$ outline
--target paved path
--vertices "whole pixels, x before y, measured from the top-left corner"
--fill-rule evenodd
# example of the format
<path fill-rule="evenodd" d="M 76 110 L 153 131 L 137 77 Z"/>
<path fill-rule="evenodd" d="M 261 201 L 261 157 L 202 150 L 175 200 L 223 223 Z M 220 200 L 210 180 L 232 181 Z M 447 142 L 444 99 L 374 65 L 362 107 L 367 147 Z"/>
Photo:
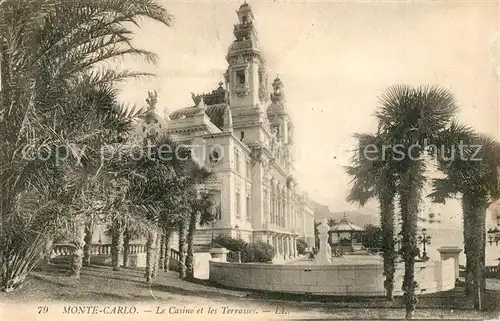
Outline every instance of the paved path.
<path fill-rule="evenodd" d="M 51 312 L 47 320 L 55 320 L 62 315 L 63 305 L 88 304 L 106 305 L 115 304 L 134 306 L 138 309 L 155 311 L 159 309 L 195 309 L 204 308 L 203 320 L 211 317 L 206 314 L 209 308 L 217 309 L 217 319 L 227 318 L 232 320 L 239 317 L 248 320 L 262 319 L 266 320 L 291 318 L 310 319 L 402 319 L 404 315 L 403 305 L 399 299 L 394 302 L 388 302 L 381 298 L 346 301 L 346 298 L 327 298 L 311 300 L 303 296 L 285 299 L 281 296 L 245 291 L 217 288 L 204 281 L 193 283 L 180 279 L 175 272 L 161 272 L 150 286 L 144 282 L 143 271 L 124 269 L 113 273 L 110 268 L 100 267 L 85 268 L 80 280 L 75 280 L 66 276 L 66 272 L 59 267 L 49 266 L 42 271 L 34 273 L 22 288 L 8 294 L 0 294 L 0 310 L 10 309 L 11 305 L 26 302 L 50 302 Z M 469 308 L 464 303 L 462 293 L 453 292 L 442 294 L 435 294 L 420 298 L 416 317 L 421 319 L 434 317 L 451 319 L 462 318 L 490 319 L 498 317 L 498 313 L 480 313 Z M 169 319 L 173 320 L 188 319 L 168 312 L 164 317 L 151 313 L 151 321 Z M 17 311 L 30 314 L 11 319 L 33 319 L 34 311 L 24 308 Z M 259 315 L 239 315 L 243 310 Z M 488 284 L 493 283 L 497 286 L 500 282 L 489 280 Z M 235 309 L 230 313 L 221 313 L 229 309 Z M 145 319 L 142 311 L 139 319 Z M 57 307 L 56 302 L 60 302 L 61 306 Z"/>

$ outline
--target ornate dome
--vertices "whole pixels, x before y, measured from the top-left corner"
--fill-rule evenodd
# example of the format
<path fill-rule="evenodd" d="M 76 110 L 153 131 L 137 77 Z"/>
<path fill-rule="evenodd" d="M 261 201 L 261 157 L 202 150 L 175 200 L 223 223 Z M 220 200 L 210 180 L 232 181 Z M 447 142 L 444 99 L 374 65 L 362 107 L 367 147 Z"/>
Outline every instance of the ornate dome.
<path fill-rule="evenodd" d="M 173 112 L 170 115 L 170 119 L 173 120 L 185 118 L 193 117 L 203 111 L 210 119 L 210 121 L 220 129 L 222 130 L 224 123 L 224 116 L 228 107 L 226 103 L 222 104 L 218 104 L 201 107 L 195 106 L 183 108 Z"/>
<path fill-rule="evenodd" d="M 341 219 L 339 224 L 335 225 L 330 228 L 330 232 L 353 232 L 364 231 L 364 229 L 355 225 L 347 220 L 345 213 L 342 219 Z"/>
<path fill-rule="evenodd" d="M 270 104 L 267 109 L 267 113 L 268 115 L 277 114 L 284 112 L 285 112 L 284 104 L 280 102 L 274 103 L 274 102 Z"/>
<path fill-rule="evenodd" d="M 239 10 L 251 10 L 251 8 L 249 4 L 245 2 L 245 3 L 242 4 L 239 8 Z"/>

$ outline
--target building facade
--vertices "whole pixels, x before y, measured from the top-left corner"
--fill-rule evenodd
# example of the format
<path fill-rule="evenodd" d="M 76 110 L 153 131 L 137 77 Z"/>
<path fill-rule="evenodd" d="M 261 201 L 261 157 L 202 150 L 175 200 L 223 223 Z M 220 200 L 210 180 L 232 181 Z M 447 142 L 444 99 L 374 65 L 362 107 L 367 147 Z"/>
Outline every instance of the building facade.
<path fill-rule="evenodd" d="M 218 88 L 207 94 L 192 94 L 193 105 L 165 115 L 156 123 L 176 141 L 190 147 L 198 162 L 215 172 L 216 179 L 209 188 L 213 191 L 220 210 L 219 220 L 211 226 L 199 226 L 196 234 L 195 245 L 210 244 L 213 237 L 222 234 L 250 241 L 264 241 L 274 246 L 278 257 L 287 258 L 296 255 L 296 239 L 302 237 L 309 243 L 314 244 L 314 216 L 312 207 L 306 195 L 300 191 L 294 178 L 294 158 L 293 123 L 288 113 L 283 82 L 277 77 L 269 87 L 265 59 L 260 51 L 251 7 L 243 3 L 237 12 L 238 22 L 234 27 L 234 41 L 229 47 L 226 58 L 228 65 L 224 82 L 220 82 Z M 142 131 L 149 130 L 143 126 Z"/>

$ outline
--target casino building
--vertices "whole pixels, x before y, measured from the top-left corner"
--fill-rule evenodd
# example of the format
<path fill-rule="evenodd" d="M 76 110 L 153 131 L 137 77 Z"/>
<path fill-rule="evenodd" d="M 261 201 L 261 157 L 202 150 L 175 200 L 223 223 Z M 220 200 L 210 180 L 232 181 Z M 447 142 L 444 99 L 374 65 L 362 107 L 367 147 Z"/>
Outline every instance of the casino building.
<path fill-rule="evenodd" d="M 299 237 L 305 239 L 310 247 L 314 246 L 314 212 L 307 195 L 301 192 L 294 177 L 294 126 L 287 109 L 284 83 L 280 78 L 275 78 L 269 86 L 264 56 L 260 51 L 251 8 L 246 2 L 237 10 L 238 22 L 234 27 L 234 41 L 229 47 L 226 58 L 228 65 L 223 81 L 212 93 L 192 94 L 193 105 L 158 117 L 156 124 L 176 141 L 191 146 L 199 162 L 216 173 L 216 179 L 209 188 L 214 190 L 220 212 L 218 221 L 212 225 L 198 227 L 195 242 L 197 246 L 208 245 L 214 235 L 224 234 L 250 241 L 264 241 L 277 248 L 278 258 L 296 256 L 296 242 Z M 143 124 L 142 131 L 149 130 Z"/>

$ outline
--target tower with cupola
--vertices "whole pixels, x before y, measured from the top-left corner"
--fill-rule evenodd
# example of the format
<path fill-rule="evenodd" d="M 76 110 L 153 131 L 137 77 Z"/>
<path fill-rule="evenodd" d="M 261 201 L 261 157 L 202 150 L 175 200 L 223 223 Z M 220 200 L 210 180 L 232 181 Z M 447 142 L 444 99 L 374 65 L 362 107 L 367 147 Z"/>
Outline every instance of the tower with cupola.
<path fill-rule="evenodd" d="M 277 157 L 280 162 L 285 165 L 287 169 L 293 169 L 293 125 L 287 109 L 284 87 L 283 83 L 279 77 L 276 77 L 272 84 L 271 103 L 267 109 L 267 114 L 272 132 L 275 134 L 280 147 L 279 153 Z"/>
<path fill-rule="evenodd" d="M 233 112 L 233 117 L 237 117 L 244 114 L 246 119 L 245 126 L 250 121 L 257 122 L 261 122 L 264 117 L 264 105 L 268 101 L 267 80 L 267 73 L 264 58 L 260 50 L 255 24 L 255 20 L 250 5 L 245 3 L 237 10 L 238 22 L 234 27 L 234 35 L 235 39 L 229 48 L 226 58 L 228 64 L 228 68 L 226 72 L 226 82 L 229 103 Z M 239 121 L 235 118 L 235 126 Z"/>

